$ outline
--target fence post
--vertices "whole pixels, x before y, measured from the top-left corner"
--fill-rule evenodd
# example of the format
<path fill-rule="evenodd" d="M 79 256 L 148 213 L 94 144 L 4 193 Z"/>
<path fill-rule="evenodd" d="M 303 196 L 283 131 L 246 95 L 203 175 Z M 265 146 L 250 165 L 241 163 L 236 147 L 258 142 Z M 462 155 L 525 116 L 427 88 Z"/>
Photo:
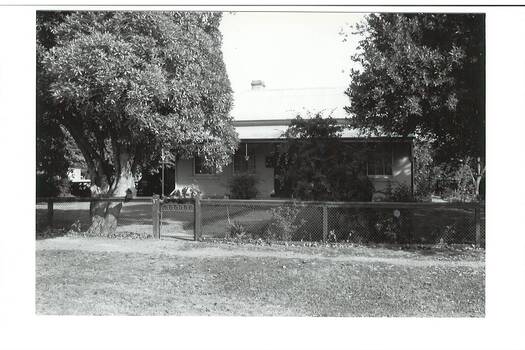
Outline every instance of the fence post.
<path fill-rule="evenodd" d="M 478 204 L 475 208 L 475 231 L 476 247 L 480 247 L 481 245 L 481 226 L 480 209 L 479 202 Z"/>
<path fill-rule="evenodd" d="M 199 196 L 197 194 L 194 199 L 194 240 L 196 241 L 200 239 L 202 234 L 202 226 L 201 205 Z"/>
<path fill-rule="evenodd" d="M 52 199 L 48 199 L 47 206 L 47 222 L 49 227 L 52 227 L 53 225 L 54 204 L 54 203 Z"/>
<path fill-rule="evenodd" d="M 328 236 L 328 210 L 327 206 L 324 206 L 322 207 L 323 211 L 323 241 L 326 241 Z"/>
<path fill-rule="evenodd" d="M 153 237 L 156 238 L 160 239 L 160 200 L 158 195 L 153 195 L 152 200 L 152 213 L 153 233 Z"/>

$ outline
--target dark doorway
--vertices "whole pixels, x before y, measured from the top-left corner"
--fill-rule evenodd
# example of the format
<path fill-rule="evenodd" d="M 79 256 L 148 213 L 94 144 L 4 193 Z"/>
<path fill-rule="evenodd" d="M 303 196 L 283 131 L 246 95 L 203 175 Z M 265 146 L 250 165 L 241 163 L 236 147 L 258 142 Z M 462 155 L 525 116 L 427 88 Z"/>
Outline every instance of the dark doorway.
<path fill-rule="evenodd" d="M 161 195 L 162 189 L 162 173 L 161 168 L 152 174 L 144 174 L 140 180 L 137 185 L 137 194 L 140 196 L 151 196 L 155 194 Z M 175 168 L 171 167 L 166 167 L 164 171 L 164 195 L 169 195 L 175 188 L 176 179 L 176 175 Z"/>

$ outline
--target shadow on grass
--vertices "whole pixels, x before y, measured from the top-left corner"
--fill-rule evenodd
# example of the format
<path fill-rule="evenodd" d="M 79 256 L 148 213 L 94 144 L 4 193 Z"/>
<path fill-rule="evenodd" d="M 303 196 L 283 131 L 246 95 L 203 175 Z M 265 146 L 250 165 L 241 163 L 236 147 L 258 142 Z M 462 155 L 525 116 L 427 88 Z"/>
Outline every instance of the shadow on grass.
<path fill-rule="evenodd" d="M 53 212 L 53 220 L 52 225 L 49 225 L 47 214 L 47 209 L 41 206 L 37 206 L 36 211 L 36 239 L 42 239 L 61 237 L 72 231 L 77 232 L 86 232 L 91 224 L 91 219 L 89 209 L 89 203 L 85 202 L 81 203 L 72 202 L 74 203 L 56 203 Z M 152 231 L 152 208 L 150 203 L 133 202 L 124 204 L 118 220 L 117 232 L 128 232 L 141 234 Z"/>

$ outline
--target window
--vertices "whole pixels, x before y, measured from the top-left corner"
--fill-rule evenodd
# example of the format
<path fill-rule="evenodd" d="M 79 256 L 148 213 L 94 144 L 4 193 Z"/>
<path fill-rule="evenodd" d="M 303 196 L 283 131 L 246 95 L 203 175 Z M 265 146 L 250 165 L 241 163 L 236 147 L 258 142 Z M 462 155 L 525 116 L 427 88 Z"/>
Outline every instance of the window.
<path fill-rule="evenodd" d="M 393 156 L 392 149 L 387 146 L 389 145 L 376 146 L 370 153 L 368 158 L 367 167 L 367 175 L 392 175 L 392 160 Z"/>
<path fill-rule="evenodd" d="M 248 154 L 248 159 L 246 159 L 246 154 L 243 150 L 242 152 L 238 150 L 235 154 L 233 163 L 234 165 L 234 173 L 238 174 L 239 173 L 251 173 L 251 174 L 255 173 L 255 165 L 256 163 L 254 154 Z"/>
<path fill-rule="evenodd" d="M 216 167 L 211 166 L 205 166 L 204 163 L 204 159 L 200 157 L 196 156 L 194 158 L 194 174 L 197 175 L 210 175 L 217 174 L 217 170 Z"/>

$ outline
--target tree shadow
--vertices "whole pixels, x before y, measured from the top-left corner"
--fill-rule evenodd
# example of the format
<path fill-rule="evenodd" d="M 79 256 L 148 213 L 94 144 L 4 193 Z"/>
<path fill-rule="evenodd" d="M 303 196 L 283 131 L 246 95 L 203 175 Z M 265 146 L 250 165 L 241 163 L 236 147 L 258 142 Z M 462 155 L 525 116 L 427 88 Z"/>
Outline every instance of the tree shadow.
<path fill-rule="evenodd" d="M 42 206 L 37 206 L 36 211 L 36 239 L 44 239 L 64 236 L 71 232 L 86 232 L 89 228 L 91 224 L 91 220 L 88 202 L 77 203 L 76 201 L 71 203 L 55 203 L 55 207 L 53 211 L 53 216 L 52 225 L 48 222 L 47 209 Z M 118 221 L 117 232 L 146 233 L 152 232 L 152 207 L 151 203 L 133 202 L 128 203 L 124 203 L 120 213 Z"/>

